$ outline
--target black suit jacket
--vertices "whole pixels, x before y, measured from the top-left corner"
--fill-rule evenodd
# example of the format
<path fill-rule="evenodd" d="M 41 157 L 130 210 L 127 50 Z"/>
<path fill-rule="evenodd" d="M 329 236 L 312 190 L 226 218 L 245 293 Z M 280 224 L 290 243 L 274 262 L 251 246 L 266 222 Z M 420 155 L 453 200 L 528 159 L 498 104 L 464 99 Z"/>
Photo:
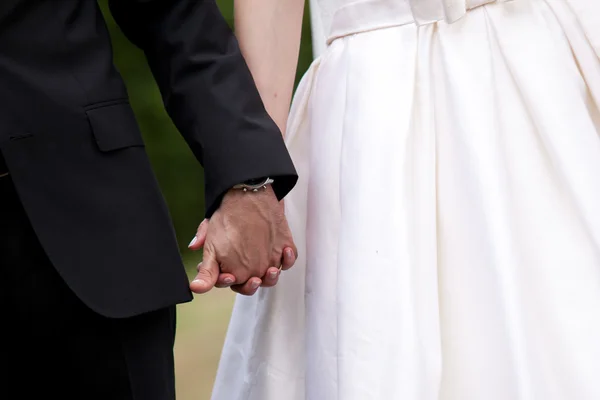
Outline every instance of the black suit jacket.
<path fill-rule="evenodd" d="M 143 142 L 121 78 L 113 64 L 110 39 L 98 5 L 93 0 L 1 0 L 0 9 L 0 148 L 26 211 L 44 249 L 59 272 L 75 293 L 92 309 L 109 317 L 126 317 L 192 299 L 180 257 L 169 215 L 146 155 Z M 144 51 L 161 91 L 167 111 L 205 169 L 207 216 L 216 210 L 223 194 L 235 184 L 253 178 L 268 176 L 275 178 L 274 190 L 281 199 L 296 182 L 296 173 L 277 127 L 266 113 L 236 41 L 213 0 L 111 0 L 112 14 L 125 34 Z"/>

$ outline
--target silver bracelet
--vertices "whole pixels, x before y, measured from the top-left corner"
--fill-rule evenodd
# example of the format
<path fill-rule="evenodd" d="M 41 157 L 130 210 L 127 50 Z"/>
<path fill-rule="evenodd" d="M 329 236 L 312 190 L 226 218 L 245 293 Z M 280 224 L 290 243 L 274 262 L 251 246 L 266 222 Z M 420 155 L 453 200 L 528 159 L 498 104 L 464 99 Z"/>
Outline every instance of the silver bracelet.
<path fill-rule="evenodd" d="M 266 178 L 266 179 L 262 181 L 255 184 L 253 183 L 244 183 L 238 184 L 233 187 L 233 189 L 239 190 L 243 190 L 245 192 L 249 191 L 256 192 L 261 188 L 266 190 L 268 185 L 273 184 L 274 180 L 270 178 Z"/>

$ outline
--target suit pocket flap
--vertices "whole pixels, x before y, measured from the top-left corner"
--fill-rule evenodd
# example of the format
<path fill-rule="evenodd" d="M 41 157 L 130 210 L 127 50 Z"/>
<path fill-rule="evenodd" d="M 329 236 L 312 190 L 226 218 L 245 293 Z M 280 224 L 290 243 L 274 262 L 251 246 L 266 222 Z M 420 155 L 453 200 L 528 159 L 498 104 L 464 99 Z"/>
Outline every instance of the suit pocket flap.
<path fill-rule="evenodd" d="M 86 113 L 90 123 L 91 129 L 100 150 L 106 152 L 128 147 L 137 146 L 144 146 L 144 142 L 133 111 L 128 102 L 119 102 L 87 107 Z"/>

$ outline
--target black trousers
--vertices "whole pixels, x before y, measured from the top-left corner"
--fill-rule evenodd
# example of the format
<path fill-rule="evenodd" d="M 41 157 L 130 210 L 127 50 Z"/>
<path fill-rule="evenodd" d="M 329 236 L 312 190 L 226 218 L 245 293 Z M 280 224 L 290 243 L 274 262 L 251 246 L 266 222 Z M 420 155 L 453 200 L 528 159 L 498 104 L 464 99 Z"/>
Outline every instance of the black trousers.
<path fill-rule="evenodd" d="M 38 241 L 9 177 L 0 178 L 0 399 L 15 400 L 43 399 L 80 400 L 169 400 L 175 399 L 173 350 L 175 331 L 175 307 L 125 319 L 108 319 L 91 311 L 72 293 L 51 264 Z M 60 234 L 60 227 L 56 226 L 56 234 Z"/>

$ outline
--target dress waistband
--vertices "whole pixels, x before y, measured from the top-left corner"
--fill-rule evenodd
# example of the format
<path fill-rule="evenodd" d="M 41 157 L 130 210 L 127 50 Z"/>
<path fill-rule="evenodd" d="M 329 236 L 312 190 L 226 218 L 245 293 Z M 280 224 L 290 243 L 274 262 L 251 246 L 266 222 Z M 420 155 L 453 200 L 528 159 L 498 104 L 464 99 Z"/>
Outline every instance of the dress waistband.
<path fill-rule="evenodd" d="M 514 0 L 363 0 L 345 5 L 334 13 L 330 32 L 327 42 L 328 46 L 336 39 L 354 34 L 410 24 L 424 25 L 441 21 L 452 23 L 464 16 L 468 10 L 487 4 L 498 2 L 506 2 Z"/>

